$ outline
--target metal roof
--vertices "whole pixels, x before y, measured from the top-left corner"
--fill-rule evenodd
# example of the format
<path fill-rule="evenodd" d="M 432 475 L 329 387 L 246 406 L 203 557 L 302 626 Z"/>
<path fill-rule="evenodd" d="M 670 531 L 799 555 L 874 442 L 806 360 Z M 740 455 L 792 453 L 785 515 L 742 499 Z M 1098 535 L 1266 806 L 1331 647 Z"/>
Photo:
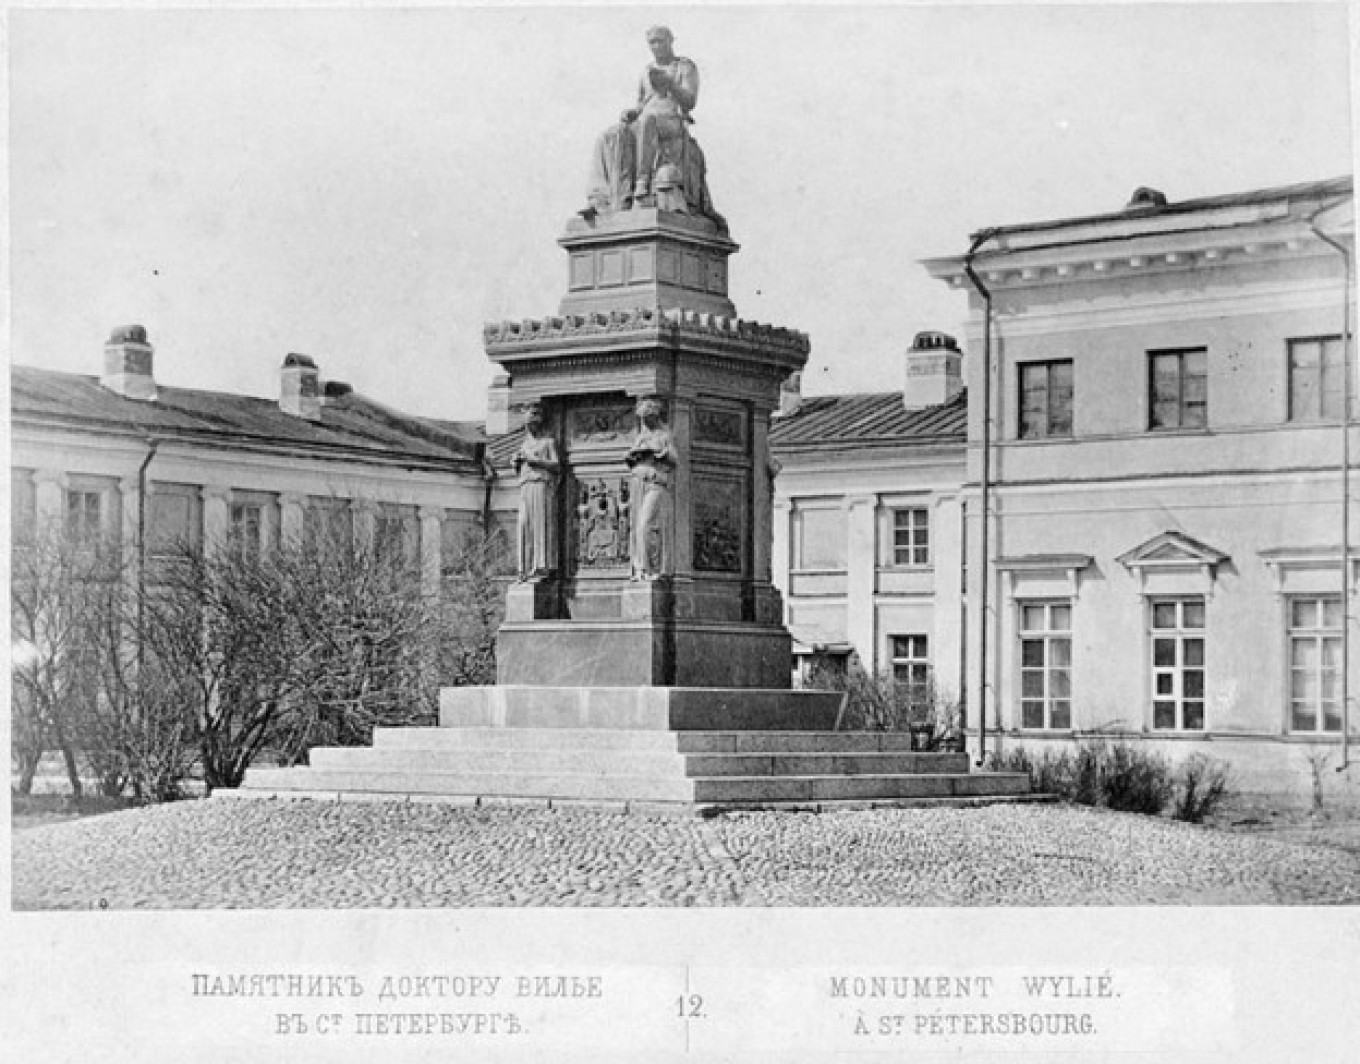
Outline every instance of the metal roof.
<path fill-rule="evenodd" d="M 967 405 L 965 392 L 947 403 L 910 411 L 904 407 L 901 391 L 804 398 L 798 413 L 773 419 L 771 425 L 771 445 L 775 451 L 825 446 L 944 442 L 962 443 L 966 436 Z"/>
<path fill-rule="evenodd" d="M 204 440 L 223 446 L 241 445 L 307 449 L 343 454 L 359 461 L 404 461 L 480 468 L 485 443 L 475 429 L 458 423 L 441 423 L 400 413 L 355 393 L 324 400 L 319 423 L 284 413 L 275 400 L 219 392 L 158 386 L 155 401 L 126 399 L 102 386 L 96 377 L 23 366 L 11 367 L 11 415 L 13 424 L 41 424 L 80 430 Z"/>
<path fill-rule="evenodd" d="M 1157 206 L 1140 206 L 1111 212 L 1043 221 L 990 227 L 972 235 L 974 241 L 984 234 L 998 235 L 1049 230 L 1107 222 L 1201 212 L 1241 206 L 1250 206 L 1299 200 L 1313 202 L 1334 198 L 1345 198 L 1353 195 L 1353 179 L 1351 175 L 1236 193 L 1189 199 Z"/>

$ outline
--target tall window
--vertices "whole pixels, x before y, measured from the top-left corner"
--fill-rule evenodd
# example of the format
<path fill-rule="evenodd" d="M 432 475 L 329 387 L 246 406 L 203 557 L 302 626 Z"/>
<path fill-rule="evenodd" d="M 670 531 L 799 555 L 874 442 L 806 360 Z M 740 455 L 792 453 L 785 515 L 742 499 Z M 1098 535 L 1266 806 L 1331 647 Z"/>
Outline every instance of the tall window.
<path fill-rule="evenodd" d="M 311 497 L 304 512 L 304 534 L 309 543 L 347 551 L 353 543 L 353 518 L 349 502 L 343 499 Z"/>
<path fill-rule="evenodd" d="M 199 537 L 199 509 L 196 489 L 185 486 L 157 484 L 149 495 L 147 510 L 148 525 L 147 532 L 149 550 L 152 556 L 169 557 L 196 545 Z"/>
<path fill-rule="evenodd" d="M 1021 439 L 1071 436 L 1073 420 L 1073 364 L 1071 360 L 1019 364 L 1019 399 L 1018 434 Z"/>
<path fill-rule="evenodd" d="M 1150 429 L 1202 428 L 1207 426 L 1207 352 L 1203 349 L 1149 353 L 1149 389 Z"/>
<path fill-rule="evenodd" d="M 259 502 L 232 502 L 230 509 L 230 530 L 231 542 L 248 557 L 254 558 L 259 556 L 263 545 L 264 533 L 264 506 Z"/>
<path fill-rule="evenodd" d="M 1342 631 L 1341 605 L 1339 598 L 1330 596 L 1296 596 L 1289 600 L 1288 632 L 1290 679 L 1290 730 L 1297 732 L 1341 732 L 1341 717 L 1339 695 Z"/>
<path fill-rule="evenodd" d="M 1203 598 L 1155 600 L 1151 601 L 1151 622 L 1153 725 L 1155 729 L 1197 731 L 1205 728 L 1205 608 Z"/>
<path fill-rule="evenodd" d="M 930 673 L 928 637 L 923 634 L 891 635 L 891 659 L 893 679 L 896 684 L 906 688 L 912 704 L 924 704 L 928 701 Z"/>
<path fill-rule="evenodd" d="M 11 469 L 11 543 L 18 543 L 33 533 L 36 526 L 36 485 L 31 471 L 23 469 Z"/>
<path fill-rule="evenodd" d="M 1289 382 L 1289 419 L 1300 421 L 1339 419 L 1343 416 L 1344 356 L 1341 338 L 1336 336 L 1288 340 Z"/>
<path fill-rule="evenodd" d="M 1071 729 L 1071 607 L 1069 603 L 1021 603 L 1020 608 L 1020 634 L 1021 725 L 1024 729 Z"/>
<path fill-rule="evenodd" d="M 66 534 L 73 542 L 92 547 L 102 538 L 103 493 L 97 491 L 73 489 L 66 492 Z"/>
<path fill-rule="evenodd" d="M 924 508 L 896 509 L 892 512 L 893 526 L 893 564 L 899 566 L 923 566 L 929 564 L 929 533 L 928 510 Z"/>
<path fill-rule="evenodd" d="M 846 566 L 846 538 L 844 514 L 840 507 L 797 509 L 796 514 L 795 568 L 802 570 L 843 570 Z"/>
<path fill-rule="evenodd" d="M 379 556 L 396 561 L 413 562 L 416 556 L 417 530 L 415 513 L 408 508 L 383 506 L 377 513 L 375 527 L 375 548 Z"/>

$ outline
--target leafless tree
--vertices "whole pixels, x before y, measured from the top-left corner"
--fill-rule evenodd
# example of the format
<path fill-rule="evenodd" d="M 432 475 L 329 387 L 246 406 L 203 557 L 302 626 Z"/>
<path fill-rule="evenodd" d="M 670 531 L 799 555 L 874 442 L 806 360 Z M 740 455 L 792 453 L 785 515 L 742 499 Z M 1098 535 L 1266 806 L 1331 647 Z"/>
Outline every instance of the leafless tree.
<path fill-rule="evenodd" d="M 80 761 L 81 729 L 97 698 L 99 665 L 94 635 L 117 605 L 123 565 L 115 547 L 107 543 L 76 540 L 66 536 L 60 528 L 50 526 L 13 544 L 11 573 L 12 677 L 12 745 L 20 793 L 29 793 L 44 750 L 54 745 L 62 755 L 73 797 L 83 795 Z"/>

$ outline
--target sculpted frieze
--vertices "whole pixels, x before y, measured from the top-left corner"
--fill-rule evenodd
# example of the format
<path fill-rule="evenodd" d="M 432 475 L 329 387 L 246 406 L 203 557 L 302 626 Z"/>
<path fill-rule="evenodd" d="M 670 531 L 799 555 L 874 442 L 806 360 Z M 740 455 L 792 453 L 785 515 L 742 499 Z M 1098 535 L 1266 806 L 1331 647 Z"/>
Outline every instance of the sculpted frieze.
<path fill-rule="evenodd" d="M 571 411 L 568 418 L 568 438 L 571 445 L 609 444 L 629 440 L 632 434 L 634 422 L 634 413 L 631 404 L 622 403 L 603 406 L 580 407 Z"/>

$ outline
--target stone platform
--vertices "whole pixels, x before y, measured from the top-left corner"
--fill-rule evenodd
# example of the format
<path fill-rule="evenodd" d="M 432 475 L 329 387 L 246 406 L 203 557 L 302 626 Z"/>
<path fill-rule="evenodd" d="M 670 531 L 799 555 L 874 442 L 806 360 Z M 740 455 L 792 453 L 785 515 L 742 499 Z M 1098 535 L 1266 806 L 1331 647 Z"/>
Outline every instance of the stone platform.
<path fill-rule="evenodd" d="M 506 686 L 444 690 L 439 727 L 376 729 L 371 748 L 316 748 L 308 768 L 248 770 L 243 790 L 298 796 L 450 800 L 619 806 L 656 811 L 766 807 L 820 807 L 854 803 L 910 804 L 1027 796 L 1030 787 L 1024 774 L 970 773 L 967 754 L 912 751 L 908 734 L 835 731 L 841 696 L 821 692 L 650 688 L 558 688 Z"/>

